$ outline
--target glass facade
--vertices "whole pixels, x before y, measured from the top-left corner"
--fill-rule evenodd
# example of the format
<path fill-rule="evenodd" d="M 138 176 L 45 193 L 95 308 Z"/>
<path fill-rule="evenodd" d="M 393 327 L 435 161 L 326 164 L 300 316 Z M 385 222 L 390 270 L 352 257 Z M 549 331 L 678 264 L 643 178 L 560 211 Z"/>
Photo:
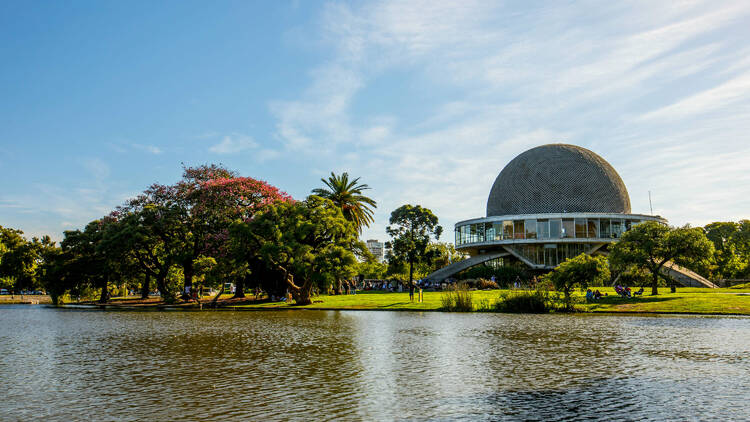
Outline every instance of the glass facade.
<path fill-rule="evenodd" d="M 467 224 L 455 228 L 455 245 L 460 246 L 468 244 L 506 240 L 576 238 L 586 238 L 591 239 L 595 238 L 614 239 L 619 238 L 623 232 L 642 222 L 642 220 L 630 219 L 580 218 L 573 219 L 540 219 L 508 220 Z"/>
<path fill-rule="evenodd" d="M 528 260 L 537 265 L 543 265 L 553 267 L 558 265 L 567 259 L 572 258 L 588 251 L 592 245 L 576 243 L 546 244 L 538 243 L 536 244 L 527 244 L 510 246 L 514 251 Z"/>

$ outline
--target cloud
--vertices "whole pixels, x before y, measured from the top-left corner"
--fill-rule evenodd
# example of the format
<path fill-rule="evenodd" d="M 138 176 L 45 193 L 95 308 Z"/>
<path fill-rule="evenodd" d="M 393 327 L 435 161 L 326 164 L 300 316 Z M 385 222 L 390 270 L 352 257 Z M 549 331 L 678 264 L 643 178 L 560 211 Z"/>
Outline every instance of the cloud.
<path fill-rule="evenodd" d="M 157 155 L 162 153 L 164 151 L 158 147 L 151 145 L 135 144 L 131 144 L 132 147 L 139 150 L 147 152 L 151 154 Z"/>
<path fill-rule="evenodd" d="M 487 194 L 495 177 L 506 163 L 523 150 L 543 143 L 566 142 L 582 145 L 602 155 L 620 171 L 630 191 L 635 212 L 648 212 L 647 190 L 655 191 L 659 212 L 676 224 L 740 217 L 749 205 L 741 192 L 750 190 L 747 135 L 750 131 L 750 64 L 744 42 L 750 31 L 745 25 L 750 9 L 746 3 L 687 2 L 679 5 L 654 2 L 585 5 L 551 2 L 535 4 L 467 3 L 387 0 L 367 3 L 330 3 L 319 16 L 318 39 L 330 53 L 308 72 L 309 84 L 296 98 L 275 100 L 268 103 L 276 122 L 275 136 L 287 149 L 316 160 L 316 166 L 348 171 L 372 186 L 379 205 L 375 225 L 363 235 L 382 239 L 389 211 L 404 203 L 419 203 L 434 209 L 446 227 L 448 237 L 455 221 L 484 215 Z M 372 121 L 371 116 L 387 116 L 383 121 Z"/>
<path fill-rule="evenodd" d="M 208 151 L 218 154 L 230 154 L 237 153 L 251 149 L 254 149 L 258 147 L 258 143 L 253 138 L 249 136 L 238 134 L 233 134 L 222 137 L 224 138 L 218 143 L 210 147 Z"/>

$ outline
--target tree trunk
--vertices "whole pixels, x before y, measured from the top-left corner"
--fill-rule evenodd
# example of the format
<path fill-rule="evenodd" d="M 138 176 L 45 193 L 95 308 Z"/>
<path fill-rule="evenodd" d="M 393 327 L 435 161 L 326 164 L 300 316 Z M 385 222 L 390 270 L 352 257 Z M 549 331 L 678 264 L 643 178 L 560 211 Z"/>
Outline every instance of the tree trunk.
<path fill-rule="evenodd" d="M 658 278 L 659 270 L 657 269 L 653 272 L 652 285 L 652 295 L 658 295 Z"/>
<path fill-rule="evenodd" d="M 184 301 L 190 299 L 190 292 L 192 287 L 192 283 L 194 274 L 194 270 L 192 260 L 187 264 L 183 265 L 184 281 L 183 291 L 181 296 Z"/>
<path fill-rule="evenodd" d="M 165 280 L 166 280 L 166 272 L 157 275 L 156 278 L 157 289 L 159 292 L 163 301 L 168 302 L 173 301 L 174 297 L 172 293 L 168 291 Z"/>
<path fill-rule="evenodd" d="M 312 303 L 311 297 L 311 293 L 312 283 L 309 281 L 305 281 L 301 287 L 295 284 L 293 275 L 282 269 L 284 273 L 284 277 L 287 285 L 296 305 L 308 305 Z"/>
<path fill-rule="evenodd" d="M 676 284 L 675 280 L 670 277 L 670 289 L 671 293 L 676 293 Z"/>
<path fill-rule="evenodd" d="M 145 275 L 144 281 L 143 281 L 141 289 L 141 298 L 144 299 L 148 299 L 151 287 L 150 288 L 151 282 L 151 274 L 147 272 Z"/>
<path fill-rule="evenodd" d="M 245 298 L 244 290 L 245 288 L 246 276 L 242 276 L 244 277 L 240 277 L 236 280 L 235 291 L 233 298 Z"/>
<path fill-rule="evenodd" d="M 411 259 L 409 262 L 409 282 L 411 286 L 413 283 L 413 262 Z"/>
<path fill-rule="evenodd" d="M 108 275 L 107 277 L 103 277 L 102 280 L 101 290 L 99 302 L 102 303 L 107 303 L 109 300 L 108 281 Z"/>

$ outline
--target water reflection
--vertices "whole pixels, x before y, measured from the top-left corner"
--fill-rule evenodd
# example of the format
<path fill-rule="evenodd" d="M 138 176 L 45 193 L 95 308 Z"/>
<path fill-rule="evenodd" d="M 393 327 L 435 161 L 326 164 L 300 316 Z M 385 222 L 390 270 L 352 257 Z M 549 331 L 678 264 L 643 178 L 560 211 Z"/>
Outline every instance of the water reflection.
<path fill-rule="evenodd" d="M 3 420 L 290 420 L 494 420 L 503 419 L 550 420 L 610 419 L 615 420 L 749 420 L 750 414 L 742 403 L 750 383 L 750 319 L 736 318 L 578 316 L 309 311 L 265 312 L 116 312 L 60 310 L 37 307 L 0 307 L 0 384 L 5 387 Z"/>

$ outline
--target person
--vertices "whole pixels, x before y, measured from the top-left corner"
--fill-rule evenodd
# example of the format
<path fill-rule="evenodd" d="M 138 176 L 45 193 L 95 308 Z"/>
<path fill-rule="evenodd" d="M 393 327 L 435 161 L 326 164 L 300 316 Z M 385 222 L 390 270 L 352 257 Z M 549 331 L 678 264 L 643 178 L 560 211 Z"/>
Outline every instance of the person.
<path fill-rule="evenodd" d="M 587 289 L 586 294 L 586 300 L 589 301 L 595 300 L 595 298 L 594 294 L 591 289 Z"/>
<path fill-rule="evenodd" d="M 595 299 L 599 299 L 603 296 L 601 292 L 597 289 L 596 291 L 595 289 L 594 295 Z"/>
<path fill-rule="evenodd" d="M 415 285 L 413 281 L 409 283 L 409 292 L 410 302 L 414 302 L 414 295 Z"/>
<path fill-rule="evenodd" d="M 642 295 L 644 291 L 644 287 L 642 285 L 641 288 L 637 291 L 633 293 L 634 296 L 641 295 Z"/>

